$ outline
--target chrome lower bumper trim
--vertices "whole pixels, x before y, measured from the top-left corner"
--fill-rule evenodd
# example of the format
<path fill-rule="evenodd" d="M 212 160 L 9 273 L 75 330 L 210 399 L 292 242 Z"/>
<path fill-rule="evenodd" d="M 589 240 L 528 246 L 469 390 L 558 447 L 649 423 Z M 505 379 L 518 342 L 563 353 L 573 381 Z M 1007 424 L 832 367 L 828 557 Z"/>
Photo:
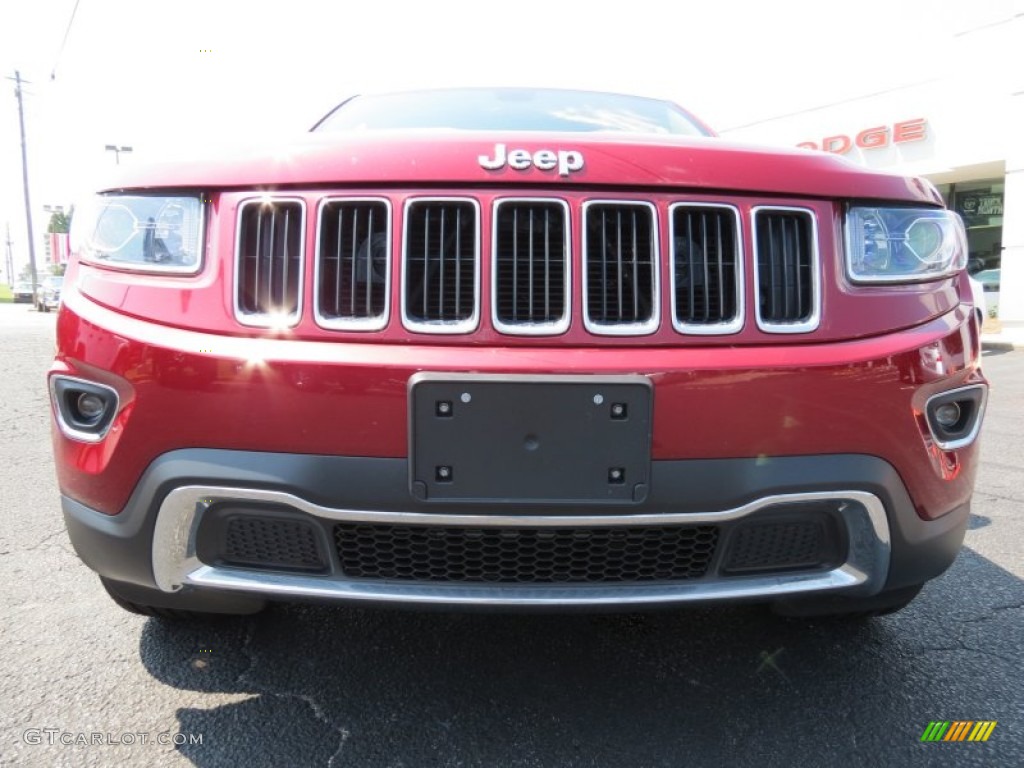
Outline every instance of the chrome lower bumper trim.
<path fill-rule="evenodd" d="M 603 606 L 681 603 L 742 598 L 769 598 L 827 590 L 854 590 L 859 594 L 872 594 L 881 588 L 889 571 L 890 537 L 884 506 L 876 496 L 859 490 L 767 496 L 737 508 L 718 512 L 657 515 L 546 516 L 507 515 L 495 516 L 352 510 L 324 507 L 284 492 L 211 486 L 185 486 L 170 492 L 159 509 L 153 540 L 153 569 L 158 588 L 171 593 L 187 586 L 215 588 L 282 598 L 307 598 L 421 604 L 535 606 Z M 285 505 L 319 518 L 338 521 L 425 525 L 522 526 L 526 527 L 656 525 L 718 523 L 734 521 L 773 506 L 816 501 L 838 501 L 848 529 L 850 552 L 846 562 L 830 571 L 820 572 L 707 578 L 675 584 L 625 585 L 471 585 L 347 580 L 333 575 L 315 576 L 218 567 L 201 563 L 196 554 L 196 537 L 204 511 L 217 502 L 249 500 Z"/>

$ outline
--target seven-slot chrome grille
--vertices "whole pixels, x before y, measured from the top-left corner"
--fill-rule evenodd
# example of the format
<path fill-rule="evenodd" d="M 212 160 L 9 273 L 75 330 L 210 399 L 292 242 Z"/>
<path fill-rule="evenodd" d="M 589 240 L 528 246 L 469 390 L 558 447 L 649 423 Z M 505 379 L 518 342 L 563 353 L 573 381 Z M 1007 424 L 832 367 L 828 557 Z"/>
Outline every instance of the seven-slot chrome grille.
<path fill-rule="evenodd" d="M 392 295 L 401 308 L 401 326 L 413 332 L 433 334 L 469 333 L 479 328 L 481 308 L 488 303 L 492 328 L 508 335 L 556 335 L 566 332 L 572 323 L 574 292 L 582 306 L 583 326 L 593 334 L 622 336 L 652 334 L 661 326 L 661 265 L 667 260 L 666 299 L 673 329 L 683 335 L 720 335 L 740 332 L 746 323 L 747 292 L 751 292 L 757 327 L 766 333 L 804 333 L 816 329 L 820 319 L 821 285 L 816 212 L 813 208 L 762 205 L 749 208 L 723 202 L 670 201 L 661 206 L 642 200 L 588 200 L 576 203 L 554 197 L 497 198 L 485 208 L 475 197 L 324 196 L 319 202 L 282 196 L 245 200 L 239 206 L 236 240 L 235 316 L 247 326 L 282 327 L 297 324 L 303 295 L 307 204 L 315 216 L 313 305 L 316 322 L 324 328 L 355 331 L 383 330 L 392 320 Z M 482 300 L 481 276 L 488 277 L 489 301 Z"/>

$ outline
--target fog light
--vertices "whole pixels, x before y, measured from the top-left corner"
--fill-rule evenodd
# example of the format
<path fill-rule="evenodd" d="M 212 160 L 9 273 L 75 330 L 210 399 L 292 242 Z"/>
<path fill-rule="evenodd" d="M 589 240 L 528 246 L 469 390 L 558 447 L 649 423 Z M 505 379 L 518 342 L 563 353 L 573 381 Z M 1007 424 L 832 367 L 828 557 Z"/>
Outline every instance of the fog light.
<path fill-rule="evenodd" d="M 102 415 L 105 409 L 105 404 L 103 399 L 96 394 L 89 392 L 84 392 L 78 395 L 76 402 L 76 408 L 83 421 L 88 422 L 92 422 L 98 420 Z"/>
<path fill-rule="evenodd" d="M 965 447 L 974 441 L 980 429 L 985 407 L 987 388 L 986 384 L 975 384 L 934 395 L 928 399 L 925 409 L 928 426 L 937 446 L 942 450 L 949 451 Z"/>
<path fill-rule="evenodd" d="M 949 402 L 938 406 L 935 411 L 935 418 L 939 425 L 948 428 L 952 428 L 957 424 L 961 417 L 961 409 L 958 403 L 954 402 Z"/>
<path fill-rule="evenodd" d="M 66 437 L 83 442 L 96 442 L 103 439 L 111 427 L 118 410 L 119 403 L 118 392 L 109 386 L 65 375 L 52 375 L 50 381 L 51 395 L 55 408 L 58 426 Z"/>

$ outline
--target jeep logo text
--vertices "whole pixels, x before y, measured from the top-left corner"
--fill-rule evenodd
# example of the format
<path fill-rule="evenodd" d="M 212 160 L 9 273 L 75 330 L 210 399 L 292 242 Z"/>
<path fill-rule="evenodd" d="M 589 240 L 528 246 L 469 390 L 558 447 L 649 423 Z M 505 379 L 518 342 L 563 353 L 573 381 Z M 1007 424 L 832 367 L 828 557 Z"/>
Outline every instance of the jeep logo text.
<path fill-rule="evenodd" d="M 477 158 L 482 168 L 489 170 L 501 170 L 506 164 L 511 168 L 517 170 L 527 170 L 532 166 L 544 171 L 557 169 L 560 176 L 567 176 L 572 172 L 581 170 L 584 166 L 584 158 L 581 152 L 573 150 L 560 150 L 556 152 L 551 150 L 539 150 L 532 154 L 524 149 L 515 149 L 508 151 L 505 144 L 496 144 L 494 149 L 493 156 L 481 155 Z"/>

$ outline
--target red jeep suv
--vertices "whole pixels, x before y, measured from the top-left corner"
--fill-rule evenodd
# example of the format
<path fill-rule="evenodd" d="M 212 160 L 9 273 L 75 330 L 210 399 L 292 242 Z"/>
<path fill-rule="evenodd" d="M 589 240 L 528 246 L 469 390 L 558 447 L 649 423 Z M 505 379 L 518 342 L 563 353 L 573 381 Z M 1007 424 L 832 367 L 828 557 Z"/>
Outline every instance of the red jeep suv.
<path fill-rule="evenodd" d="M 790 615 L 880 614 L 901 608 L 955 560 L 967 523 L 986 396 L 961 223 L 926 180 L 871 172 L 824 153 L 730 144 L 672 103 L 636 97 L 556 90 L 472 89 L 359 97 L 346 101 L 297 142 L 146 169 L 131 167 L 76 212 L 54 364 L 49 373 L 55 453 L 66 525 L 77 552 L 122 607 L 152 616 L 253 612 L 270 600 L 303 599 L 448 606 L 619 609 L 732 601 L 765 602 Z"/>

